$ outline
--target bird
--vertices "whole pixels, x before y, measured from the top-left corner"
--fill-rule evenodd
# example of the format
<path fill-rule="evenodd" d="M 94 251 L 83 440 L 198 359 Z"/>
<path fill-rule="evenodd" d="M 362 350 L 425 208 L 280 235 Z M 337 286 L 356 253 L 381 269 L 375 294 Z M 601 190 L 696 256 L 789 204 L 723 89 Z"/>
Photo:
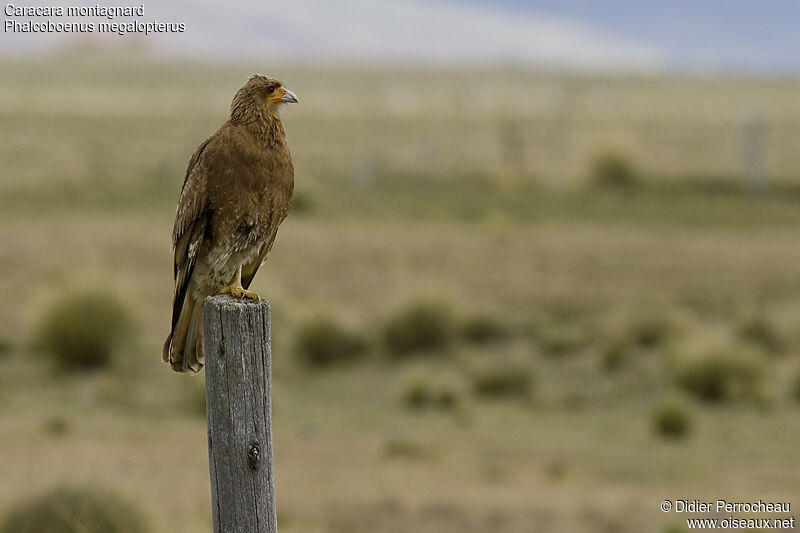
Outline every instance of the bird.
<path fill-rule="evenodd" d="M 216 294 L 229 294 L 236 298 L 259 299 L 257 294 L 248 290 L 258 269 L 266 260 L 275 241 L 278 228 L 289 212 L 294 186 L 294 168 L 280 113 L 285 104 L 298 102 L 297 96 L 275 78 L 254 73 L 236 93 L 231 102 L 229 118 L 213 134 L 200 144 L 189 161 L 178 202 L 172 236 L 172 252 L 174 256 L 174 288 L 171 330 L 162 348 L 162 358 L 175 372 L 196 373 L 202 369 L 205 359 L 203 340 L 204 332 L 203 305 L 205 297 Z"/>

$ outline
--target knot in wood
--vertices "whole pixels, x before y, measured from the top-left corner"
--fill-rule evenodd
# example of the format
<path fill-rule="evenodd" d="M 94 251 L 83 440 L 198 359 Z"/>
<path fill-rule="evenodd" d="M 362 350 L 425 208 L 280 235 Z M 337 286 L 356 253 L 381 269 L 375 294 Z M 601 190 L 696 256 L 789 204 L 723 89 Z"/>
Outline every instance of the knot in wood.
<path fill-rule="evenodd" d="M 260 448 L 258 442 L 253 442 L 250 446 L 247 453 L 248 459 L 250 466 L 253 470 L 258 470 L 260 463 L 261 459 L 260 452 Z"/>

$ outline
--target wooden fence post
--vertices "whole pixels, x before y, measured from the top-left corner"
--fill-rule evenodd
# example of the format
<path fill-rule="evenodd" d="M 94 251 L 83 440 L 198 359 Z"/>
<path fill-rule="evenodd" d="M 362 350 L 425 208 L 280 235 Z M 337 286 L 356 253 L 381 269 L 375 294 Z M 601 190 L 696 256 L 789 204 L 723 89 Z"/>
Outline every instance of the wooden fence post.
<path fill-rule="evenodd" d="M 763 192 L 765 187 L 767 130 L 764 114 L 760 107 L 754 105 L 746 112 L 743 131 L 743 140 L 744 172 L 748 189 L 752 192 Z"/>
<path fill-rule="evenodd" d="M 205 300 L 206 406 L 214 533 L 277 533 L 277 523 L 274 484 L 271 420 L 271 360 L 270 307 L 268 303 L 240 300 L 227 296 L 212 296 Z"/>

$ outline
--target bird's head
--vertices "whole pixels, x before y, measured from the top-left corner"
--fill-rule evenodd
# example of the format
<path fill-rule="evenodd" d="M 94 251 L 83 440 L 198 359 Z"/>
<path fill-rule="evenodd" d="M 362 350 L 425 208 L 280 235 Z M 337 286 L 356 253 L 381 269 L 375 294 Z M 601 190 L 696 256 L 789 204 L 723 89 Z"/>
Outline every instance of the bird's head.
<path fill-rule="evenodd" d="M 279 80 L 259 74 L 255 74 L 248 79 L 244 86 L 238 90 L 231 104 L 231 117 L 235 119 L 241 119 L 245 120 L 254 118 L 258 115 L 270 116 L 276 113 L 283 104 L 299 102 L 296 95 L 284 87 Z"/>

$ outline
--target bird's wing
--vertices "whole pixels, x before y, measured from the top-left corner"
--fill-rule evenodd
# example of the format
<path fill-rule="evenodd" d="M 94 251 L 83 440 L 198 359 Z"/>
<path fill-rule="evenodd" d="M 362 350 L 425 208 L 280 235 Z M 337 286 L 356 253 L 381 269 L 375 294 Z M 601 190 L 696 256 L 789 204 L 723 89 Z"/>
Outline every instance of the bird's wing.
<path fill-rule="evenodd" d="M 258 255 L 255 260 L 242 266 L 242 273 L 241 277 L 242 285 L 245 289 L 249 288 L 257 271 L 265 261 L 274 243 L 278 228 L 278 224 L 276 224 L 269 238 L 265 243 L 262 250 Z"/>
<path fill-rule="evenodd" d="M 201 163 L 203 155 L 213 136 L 202 143 L 190 159 L 181 192 L 176 213 L 176 218 L 172 238 L 172 245 L 174 253 L 174 268 L 175 290 L 173 302 L 172 329 L 174 329 L 180 315 L 186 293 L 194 268 L 198 253 L 206 232 L 206 228 L 210 214 L 207 189 L 208 183 L 204 167 Z"/>

